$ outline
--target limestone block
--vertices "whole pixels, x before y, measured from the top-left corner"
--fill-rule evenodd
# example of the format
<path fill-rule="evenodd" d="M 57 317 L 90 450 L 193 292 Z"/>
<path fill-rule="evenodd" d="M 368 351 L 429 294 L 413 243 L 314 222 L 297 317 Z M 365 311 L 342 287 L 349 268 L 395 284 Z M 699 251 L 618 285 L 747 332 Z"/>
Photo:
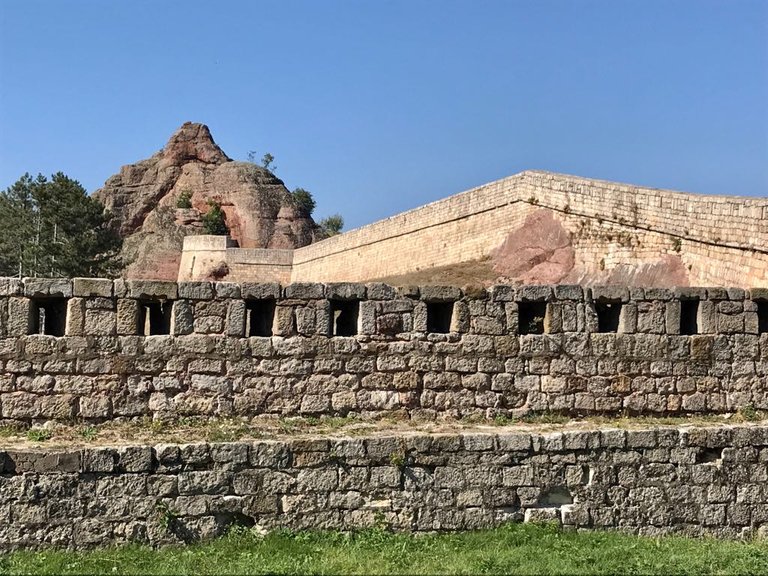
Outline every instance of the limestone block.
<path fill-rule="evenodd" d="M 714 300 L 726 300 L 728 297 L 727 289 L 719 287 L 708 287 L 706 289 L 707 295 L 707 299 Z"/>
<path fill-rule="evenodd" d="M 2 416 L 5 418 L 23 420 L 28 420 L 40 417 L 40 409 L 39 398 L 37 395 L 25 392 L 12 392 L 1 395 Z"/>
<path fill-rule="evenodd" d="M 278 283 L 243 283 L 240 285 L 241 297 L 245 299 L 278 299 L 280 296 L 281 288 Z M 301 298 L 303 296 L 286 296 L 287 297 Z"/>
<path fill-rule="evenodd" d="M 92 278 L 74 278 L 72 282 L 73 286 L 73 296 L 80 297 L 97 297 L 112 298 L 113 294 L 113 281 L 108 279 Z"/>
<path fill-rule="evenodd" d="M 681 319 L 681 304 L 679 300 L 673 300 L 665 303 L 665 333 L 673 335 L 680 335 Z"/>
<path fill-rule="evenodd" d="M 317 283 L 302 283 L 293 283 L 286 286 L 283 288 L 284 297 L 288 299 L 320 299 L 325 298 L 325 285 Z"/>
<path fill-rule="evenodd" d="M 21 295 L 23 292 L 23 288 L 22 281 L 17 278 L 0 278 L 0 297 Z"/>
<path fill-rule="evenodd" d="M 317 328 L 316 321 L 316 309 L 313 307 L 298 307 L 295 309 L 296 329 L 299 334 L 306 335 L 311 335 L 315 333 Z M 326 330 L 328 330 L 328 325 L 326 325 Z"/>
<path fill-rule="evenodd" d="M 768 287 L 754 287 L 749 289 L 749 298 L 754 301 L 763 300 L 763 301 L 768 300 Z M 0 295 L 2 295 L 2 288 L 0 288 Z"/>
<path fill-rule="evenodd" d="M 631 334 L 638 331 L 638 308 L 636 304 L 630 302 L 622 307 L 622 309 L 619 320 L 618 333 Z"/>
<path fill-rule="evenodd" d="M 415 332 L 427 332 L 427 305 L 423 302 L 419 302 L 415 304 L 413 314 L 413 328 Z"/>
<path fill-rule="evenodd" d="M 42 396 L 38 399 L 39 411 L 40 417 L 49 419 L 60 420 L 72 419 L 75 415 L 75 408 L 76 396 L 68 394 L 56 394 L 51 396 Z"/>
<path fill-rule="evenodd" d="M 112 406 L 111 401 L 107 396 L 98 395 L 94 396 L 81 396 L 79 400 L 79 416 L 86 419 L 94 419 L 103 420 L 111 417 L 112 413 Z"/>
<path fill-rule="evenodd" d="M 556 300 L 584 301 L 584 291 L 582 287 L 578 285 L 556 285 L 554 288 L 554 296 Z"/>
<path fill-rule="evenodd" d="M 116 334 L 116 321 L 117 317 L 115 312 L 110 310 L 86 310 L 84 328 L 84 334 L 90 336 L 107 336 Z"/>
<path fill-rule="evenodd" d="M 729 287 L 727 290 L 728 299 L 734 301 L 743 301 L 746 297 L 746 292 L 743 288 L 733 287 Z"/>
<path fill-rule="evenodd" d="M 178 284 L 174 282 L 143 280 L 124 280 L 125 290 L 125 296 L 136 299 L 164 299 L 173 300 L 178 297 Z M 118 294 L 118 281 L 115 281 L 115 296 L 122 296 L 122 294 Z"/>
<path fill-rule="evenodd" d="M 136 335 L 138 332 L 139 316 L 139 304 L 137 300 L 124 298 L 117 299 L 117 317 L 116 324 L 117 334 L 122 335 Z"/>
<path fill-rule="evenodd" d="M 315 334 L 322 335 L 328 335 L 331 329 L 330 304 L 328 301 L 321 301 L 315 309 Z M 358 332 L 360 320 L 358 317 Z"/>
<path fill-rule="evenodd" d="M 331 299 L 346 300 L 358 300 L 366 298 L 366 287 L 364 284 L 343 282 L 345 283 L 330 283 L 326 285 L 326 297 Z"/>
<path fill-rule="evenodd" d="M 367 283 L 365 286 L 368 299 L 373 300 L 394 300 L 397 296 L 397 290 L 393 287 L 389 285 L 381 283 Z"/>
<path fill-rule="evenodd" d="M 518 301 L 523 302 L 548 301 L 552 298 L 552 286 L 527 285 L 517 287 L 516 292 L 516 297 Z"/>
<path fill-rule="evenodd" d="M 619 301 L 625 303 L 629 301 L 629 291 L 627 287 L 609 285 L 611 286 L 594 286 L 590 288 L 591 299 L 594 301 Z"/>
<path fill-rule="evenodd" d="M 369 300 L 360 303 L 359 312 L 359 321 L 360 333 L 368 335 L 377 333 L 387 335 L 393 335 L 403 331 L 402 320 L 402 316 L 398 314 L 393 314 L 389 315 L 390 321 L 385 321 L 381 322 L 381 318 L 377 320 L 376 315 L 377 303 Z M 400 321 L 398 326 L 396 321 L 398 318 Z"/>
<path fill-rule="evenodd" d="M 232 282 L 214 282 L 212 283 L 216 298 L 223 299 L 234 299 L 241 298 L 241 288 L 239 284 Z M 279 286 L 278 289 L 278 295 L 275 297 L 279 297 Z"/>
<path fill-rule="evenodd" d="M 226 326 L 225 331 L 226 335 L 240 338 L 245 336 L 246 314 L 246 308 L 245 303 L 241 300 L 232 300 L 227 307 Z"/>
<path fill-rule="evenodd" d="M 544 329 L 545 333 L 559 333 L 563 331 L 562 306 L 560 303 L 548 302 L 546 306 L 546 311 L 544 321 Z"/>
<path fill-rule="evenodd" d="M 729 314 L 717 314 L 717 332 L 721 334 L 730 334 L 743 333 L 745 329 L 745 319 L 743 314 L 727 315 Z M 722 305 L 725 302 L 721 302 Z"/>
<path fill-rule="evenodd" d="M 194 282 L 178 282 L 178 298 L 194 300 L 209 300 L 214 298 L 214 290 L 211 282 L 199 281 Z"/>
<path fill-rule="evenodd" d="M 193 333 L 194 329 L 194 320 L 192 306 L 188 300 L 176 300 L 173 304 L 172 312 L 171 333 L 174 335 L 185 335 Z M 117 329 L 119 333 L 120 328 Z"/>
<path fill-rule="evenodd" d="M 82 336 L 86 335 L 85 328 L 85 315 L 86 317 L 85 301 L 83 298 L 75 297 L 68 299 L 67 304 L 65 334 L 69 336 Z"/>
<path fill-rule="evenodd" d="M 671 290 L 673 299 L 691 299 L 704 300 L 707 296 L 707 292 L 705 288 L 697 287 L 677 287 Z"/>
<path fill-rule="evenodd" d="M 494 285 L 489 290 L 491 300 L 497 302 L 511 302 L 515 301 L 516 295 L 514 287 L 509 285 Z"/>
<path fill-rule="evenodd" d="M 10 337 L 16 337 L 28 334 L 30 330 L 32 309 L 29 299 L 20 297 L 9 297 L 8 302 L 7 321 L 5 329 L 6 334 Z"/>
<path fill-rule="evenodd" d="M 46 296 L 67 298 L 73 296 L 72 283 L 71 279 L 59 278 L 23 278 L 24 291 L 24 295 L 30 297 L 44 297 Z"/>
<path fill-rule="evenodd" d="M 718 331 L 717 324 L 717 320 L 718 316 L 716 308 L 716 302 L 709 300 L 699 302 L 698 315 L 698 324 L 700 333 L 705 334 L 713 334 Z"/>
<path fill-rule="evenodd" d="M 462 292 L 459 288 L 451 286 L 422 286 L 420 289 L 420 296 L 421 300 L 429 302 L 449 302 L 459 300 L 462 296 Z"/>
<path fill-rule="evenodd" d="M 464 333 L 470 331 L 470 316 L 467 303 L 462 301 L 457 301 L 454 304 L 450 327 L 450 332 Z M 487 319 L 484 321 L 480 321 L 478 333 L 493 334 L 504 334 L 504 327 L 499 321 L 492 319 Z M 487 333 L 485 330 L 489 330 Z"/>

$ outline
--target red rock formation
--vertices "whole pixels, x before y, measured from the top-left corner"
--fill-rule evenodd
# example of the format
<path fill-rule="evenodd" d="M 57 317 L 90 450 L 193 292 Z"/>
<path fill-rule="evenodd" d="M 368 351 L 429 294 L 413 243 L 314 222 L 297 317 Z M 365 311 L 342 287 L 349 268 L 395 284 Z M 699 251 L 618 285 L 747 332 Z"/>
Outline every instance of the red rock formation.
<path fill-rule="evenodd" d="M 121 168 L 119 173 L 109 178 L 103 187 L 94 194 L 116 217 L 116 223 L 124 239 L 123 256 L 129 264 L 124 273 L 126 277 L 176 280 L 184 235 L 204 233 L 200 216 L 209 210 L 209 200 L 221 204 L 232 237 L 244 248 L 294 248 L 307 245 L 314 240 L 317 228 L 311 217 L 293 204 L 289 192 L 281 181 L 266 169 L 248 162 L 232 161 L 214 141 L 206 125 L 187 122 L 173 134 L 164 148 L 150 158 Z M 192 209 L 176 208 L 181 194 L 190 195 Z"/>

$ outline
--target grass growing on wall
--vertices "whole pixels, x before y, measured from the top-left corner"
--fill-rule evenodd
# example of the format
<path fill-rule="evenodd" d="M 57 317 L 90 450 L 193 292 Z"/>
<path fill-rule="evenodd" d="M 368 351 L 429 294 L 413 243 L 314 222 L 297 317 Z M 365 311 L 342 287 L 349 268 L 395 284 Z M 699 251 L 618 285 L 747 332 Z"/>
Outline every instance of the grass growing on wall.
<path fill-rule="evenodd" d="M 141 546 L 86 552 L 17 552 L 0 557 L 0 573 L 51 574 L 367 574 L 739 574 L 768 574 L 768 543 L 723 541 L 674 537 L 646 538 L 607 532 L 571 532 L 551 526 L 515 524 L 485 531 L 414 536 L 375 529 L 349 534 L 334 532 L 275 532 L 261 538 L 244 529 L 235 531 L 228 536 L 209 543 L 155 550 Z"/>

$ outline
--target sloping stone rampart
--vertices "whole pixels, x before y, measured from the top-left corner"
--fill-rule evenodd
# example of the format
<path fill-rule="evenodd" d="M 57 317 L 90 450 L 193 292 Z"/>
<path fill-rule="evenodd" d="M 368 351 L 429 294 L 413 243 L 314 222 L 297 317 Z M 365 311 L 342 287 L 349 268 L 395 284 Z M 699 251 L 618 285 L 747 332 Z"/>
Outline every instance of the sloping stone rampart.
<path fill-rule="evenodd" d="M 556 212 L 564 227 L 573 235 L 576 258 L 588 272 L 602 261 L 607 270 L 620 265 L 638 266 L 668 255 L 681 257 L 693 284 L 750 286 L 768 286 L 768 199 L 691 194 L 538 171 L 526 171 L 451 196 L 295 250 L 291 281 L 363 281 L 484 258 L 502 244 L 508 233 L 521 227 L 529 214 L 543 208 Z M 632 239 L 631 246 L 614 241 L 618 237 Z M 585 224 L 593 230 L 583 238 Z"/>
<path fill-rule="evenodd" d="M 671 533 L 736 537 L 764 534 L 768 525 L 768 429 L 764 426 L 713 427 L 622 430 L 610 429 L 545 433 L 501 429 L 496 433 L 390 436 L 223 443 L 35 450 L 0 450 L 0 550 L 54 546 L 81 548 L 128 542 L 170 543 L 195 541 L 223 534 L 231 525 L 299 528 L 350 529 L 381 525 L 408 531 L 479 529 L 510 521 L 556 521 L 575 528 L 615 528 L 647 535 Z"/>
<path fill-rule="evenodd" d="M 768 291 L 763 289 L 689 288 L 676 290 L 609 287 L 549 286 L 499 287 L 468 294 L 451 287 L 394 288 L 380 284 L 291 284 L 175 283 L 87 279 L 1 279 L 0 284 L 0 413 L 4 422 L 36 423 L 77 419 L 96 422 L 117 418 L 170 418 L 179 416 L 340 415 L 374 416 L 393 413 L 422 418 L 511 415 L 550 410 L 575 415 L 624 412 L 649 414 L 720 413 L 747 407 L 768 409 Z"/>

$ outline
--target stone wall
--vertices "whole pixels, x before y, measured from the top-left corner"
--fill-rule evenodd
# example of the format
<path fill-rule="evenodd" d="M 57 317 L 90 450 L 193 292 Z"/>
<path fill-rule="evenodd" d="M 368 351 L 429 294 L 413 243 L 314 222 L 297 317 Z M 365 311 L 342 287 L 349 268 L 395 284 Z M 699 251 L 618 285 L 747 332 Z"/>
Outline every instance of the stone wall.
<path fill-rule="evenodd" d="M 238 248 L 236 242 L 226 236 L 197 235 L 184 237 L 183 248 L 178 275 L 178 281 L 185 281 L 228 276 L 241 279 L 256 278 L 263 282 L 289 282 L 292 271 L 293 250 L 283 249 L 248 249 Z"/>
<path fill-rule="evenodd" d="M 765 533 L 768 522 L 768 428 L 764 426 L 573 431 L 544 434 L 502 429 L 497 433 L 427 435 L 199 444 L 0 451 L 0 549 L 37 548 L 53 545 L 79 548 L 129 542 L 189 542 L 221 534 L 233 524 L 266 528 L 351 529 L 381 524 L 408 531 L 478 529 L 509 521 L 552 520 L 576 528 L 615 528 L 650 535 L 669 533 L 739 537 Z"/>
<path fill-rule="evenodd" d="M 652 261 L 666 254 L 680 255 L 688 269 L 692 284 L 726 285 L 747 287 L 768 285 L 768 199 L 697 195 L 535 171 L 528 171 L 475 188 L 299 249 L 294 253 L 292 281 L 363 281 L 482 258 L 500 246 L 509 232 L 520 227 L 528 214 L 542 207 L 556 211 L 564 226 L 575 236 L 578 261 L 597 264 L 602 259 L 608 269 L 617 264 L 636 265 Z M 579 242 L 579 234 L 585 223 L 601 232 Z M 618 235 L 636 239 L 631 246 L 609 240 Z"/>
<path fill-rule="evenodd" d="M 393 288 L 382 284 L 291 284 L 175 283 L 88 279 L 1 279 L 0 284 L 0 413 L 4 422 L 103 421 L 115 418 L 169 418 L 178 416 L 341 415 L 374 416 L 393 413 L 420 418 L 514 415 L 545 410 L 577 415 L 620 412 L 665 414 L 726 412 L 749 406 L 768 410 L 768 291 L 761 289 L 690 288 L 678 290 L 606 287 L 550 286 L 498 287 L 469 294 L 452 287 Z"/>

